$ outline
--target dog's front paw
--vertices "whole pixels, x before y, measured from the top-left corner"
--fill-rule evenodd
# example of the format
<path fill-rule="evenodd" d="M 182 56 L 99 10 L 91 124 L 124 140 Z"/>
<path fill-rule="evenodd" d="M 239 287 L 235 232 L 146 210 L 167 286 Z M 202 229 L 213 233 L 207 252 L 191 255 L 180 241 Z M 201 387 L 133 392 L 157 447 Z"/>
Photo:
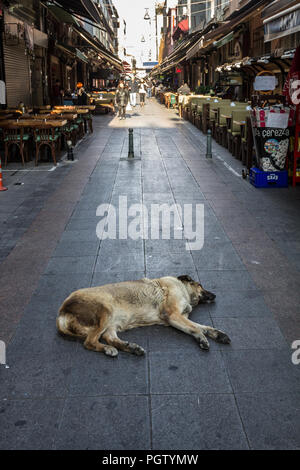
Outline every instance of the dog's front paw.
<path fill-rule="evenodd" d="M 132 353 L 138 356 L 141 356 L 145 355 L 145 350 L 140 346 L 135 343 L 129 343 L 128 347 L 131 353 Z"/>
<path fill-rule="evenodd" d="M 118 355 L 118 351 L 115 347 L 111 346 L 105 346 L 104 351 L 104 353 L 108 356 L 112 357 L 116 357 Z"/>
<path fill-rule="evenodd" d="M 216 341 L 221 343 L 224 344 L 230 344 L 231 342 L 230 337 L 229 339 L 228 335 L 221 331 L 218 331 L 217 329 L 217 334 Z"/>
<path fill-rule="evenodd" d="M 209 343 L 205 337 L 202 337 L 198 338 L 199 345 L 202 350 L 208 351 L 209 349 Z"/>

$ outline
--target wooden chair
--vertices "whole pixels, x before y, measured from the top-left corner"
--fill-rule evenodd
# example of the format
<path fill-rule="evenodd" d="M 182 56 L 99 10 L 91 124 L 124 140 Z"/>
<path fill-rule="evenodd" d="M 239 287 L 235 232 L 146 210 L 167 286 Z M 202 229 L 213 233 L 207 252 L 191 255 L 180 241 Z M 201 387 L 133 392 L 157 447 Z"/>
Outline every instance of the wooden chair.
<path fill-rule="evenodd" d="M 25 165 L 24 152 L 25 150 L 26 160 L 27 161 L 29 160 L 28 155 L 28 142 L 30 138 L 30 134 L 22 128 L 14 126 L 10 126 L 3 129 L 3 137 L 5 152 L 5 165 L 6 167 L 9 157 L 9 148 L 14 145 L 19 149 L 20 154 L 23 166 Z"/>
<path fill-rule="evenodd" d="M 219 106 L 217 114 L 217 119 L 216 123 L 215 128 L 216 141 L 221 145 L 225 147 L 227 146 L 227 122 L 225 118 L 221 115 L 228 115 L 231 111 L 230 112 L 230 107 L 227 105 L 224 106 L 223 104 Z"/>
<path fill-rule="evenodd" d="M 36 147 L 36 158 L 35 163 L 37 167 L 38 164 L 40 148 L 44 145 L 48 146 L 50 148 L 53 161 L 54 165 L 57 166 L 56 151 L 60 152 L 60 140 L 61 134 L 53 127 L 49 126 L 45 126 L 42 128 L 34 130 L 34 139 Z"/>

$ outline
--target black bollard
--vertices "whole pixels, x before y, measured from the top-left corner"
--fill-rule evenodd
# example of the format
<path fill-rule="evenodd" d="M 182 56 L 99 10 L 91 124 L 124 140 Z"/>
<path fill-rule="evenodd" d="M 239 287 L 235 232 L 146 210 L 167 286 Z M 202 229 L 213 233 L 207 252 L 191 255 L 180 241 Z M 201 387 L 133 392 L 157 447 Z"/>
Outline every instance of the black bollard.
<path fill-rule="evenodd" d="M 212 158 L 212 134 L 210 128 L 207 132 L 207 149 L 206 158 Z"/>
<path fill-rule="evenodd" d="M 134 158 L 134 148 L 133 133 L 133 129 L 131 128 L 127 131 L 129 131 L 129 148 L 128 157 L 129 159 Z"/>
<path fill-rule="evenodd" d="M 72 145 L 72 141 L 68 140 L 67 143 L 67 159 L 73 161 L 74 161 L 74 157 Z"/>

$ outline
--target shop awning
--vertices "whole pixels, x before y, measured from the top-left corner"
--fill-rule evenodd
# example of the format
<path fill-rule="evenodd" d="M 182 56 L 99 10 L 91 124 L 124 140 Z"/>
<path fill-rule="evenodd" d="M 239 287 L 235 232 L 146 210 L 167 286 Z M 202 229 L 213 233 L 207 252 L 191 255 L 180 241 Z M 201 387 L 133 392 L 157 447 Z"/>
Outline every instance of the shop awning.
<path fill-rule="evenodd" d="M 76 57 L 83 62 L 88 63 L 89 61 L 87 57 L 78 49 L 77 48 L 75 49 L 76 53 Z"/>
<path fill-rule="evenodd" d="M 163 72 L 170 69 L 175 66 L 180 62 L 186 59 L 187 57 L 187 52 L 195 43 L 199 38 L 199 35 L 202 34 L 198 32 L 191 35 L 190 35 L 180 43 L 172 53 L 160 64 L 159 69 L 162 73 Z"/>
<path fill-rule="evenodd" d="M 188 52 L 187 56 L 190 58 L 198 53 L 200 50 L 208 48 L 208 46 L 214 45 L 220 41 L 220 42 L 228 38 L 228 42 L 231 40 L 229 35 L 234 34 L 234 30 L 243 22 L 250 18 L 257 13 L 257 10 L 265 5 L 269 0 L 252 0 L 251 2 L 241 9 L 236 11 L 228 20 L 207 34 L 203 35 L 194 46 L 192 50 Z"/>
<path fill-rule="evenodd" d="M 78 25 L 79 24 L 75 17 L 74 17 L 68 12 L 56 5 L 50 5 L 52 4 L 48 5 L 47 6 L 47 7 L 50 12 L 58 21 L 62 23 Z"/>
<path fill-rule="evenodd" d="M 264 20 L 264 35 L 265 33 L 264 41 L 266 42 L 299 32 L 300 30 L 300 3 L 292 7 L 285 10 L 269 18 Z"/>
<path fill-rule="evenodd" d="M 187 18 L 183 20 L 179 22 L 179 23 L 173 34 L 173 39 L 175 39 L 175 40 L 179 38 L 181 33 L 188 33 L 189 31 L 189 22 Z"/>
<path fill-rule="evenodd" d="M 123 71 L 123 68 L 121 60 L 116 56 L 106 49 L 96 40 L 83 28 L 79 26 L 75 26 L 74 29 L 86 42 L 93 49 L 104 59 L 119 70 L 119 71 Z"/>
<path fill-rule="evenodd" d="M 78 15 L 88 19 L 98 24 L 101 23 L 101 19 L 99 11 L 95 5 L 92 0 L 55 0 L 54 4 L 55 3 L 59 5 L 63 8 L 72 14 Z"/>
<path fill-rule="evenodd" d="M 234 33 L 233 31 L 221 39 L 213 43 L 213 45 L 217 48 L 219 48 L 225 45 L 234 39 Z"/>

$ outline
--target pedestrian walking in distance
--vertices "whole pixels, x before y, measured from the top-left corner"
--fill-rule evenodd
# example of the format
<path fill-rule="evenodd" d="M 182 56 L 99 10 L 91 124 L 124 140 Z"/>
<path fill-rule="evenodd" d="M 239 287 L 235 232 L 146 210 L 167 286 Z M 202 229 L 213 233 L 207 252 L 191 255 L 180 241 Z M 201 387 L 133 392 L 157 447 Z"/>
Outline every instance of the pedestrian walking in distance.
<path fill-rule="evenodd" d="M 139 91 L 139 86 L 138 82 L 134 77 L 133 79 L 130 83 L 130 102 L 131 106 L 135 107 L 136 106 L 137 98 L 137 94 Z"/>
<path fill-rule="evenodd" d="M 140 106 L 143 107 L 144 107 L 145 103 L 146 91 L 145 86 L 146 85 L 142 82 L 140 86 L 139 92 L 140 98 Z"/>
<path fill-rule="evenodd" d="M 126 89 L 123 81 L 120 81 L 119 85 L 116 92 L 115 101 L 118 107 L 119 111 L 119 120 L 126 119 L 126 108 L 129 101 L 129 93 L 127 89 Z"/>

